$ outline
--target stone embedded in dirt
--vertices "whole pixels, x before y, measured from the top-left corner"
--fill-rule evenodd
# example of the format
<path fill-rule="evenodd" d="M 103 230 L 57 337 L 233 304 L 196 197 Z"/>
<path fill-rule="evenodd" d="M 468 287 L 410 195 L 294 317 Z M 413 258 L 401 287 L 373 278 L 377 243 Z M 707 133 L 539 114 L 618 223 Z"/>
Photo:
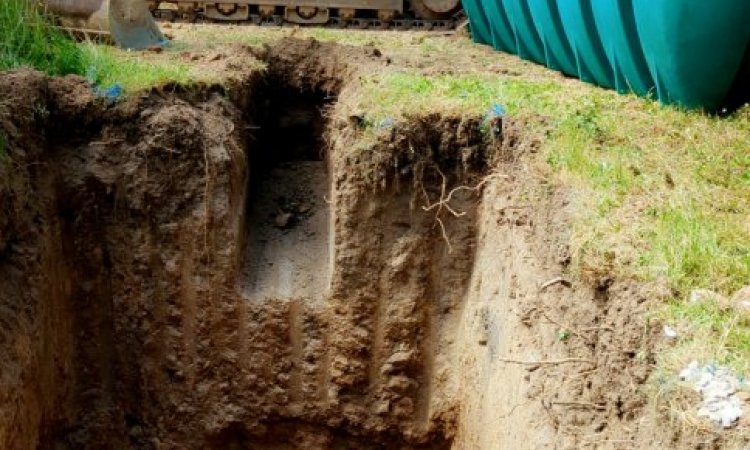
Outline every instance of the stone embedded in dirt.
<path fill-rule="evenodd" d="M 416 384 L 413 380 L 407 377 L 402 375 L 398 375 L 390 378 L 387 384 L 388 388 L 398 393 L 404 394 Z"/>
<path fill-rule="evenodd" d="M 387 363 L 391 365 L 396 368 L 402 367 L 408 364 L 413 359 L 414 355 L 412 351 L 400 351 L 396 352 L 388 358 Z"/>
<path fill-rule="evenodd" d="M 667 325 L 666 324 L 663 328 L 663 335 L 669 338 L 674 338 L 678 337 L 678 333 L 671 327 Z"/>
<path fill-rule="evenodd" d="M 298 214 L 304 214 L 308 213 L 311 209 L 311 206 L 308 204 L 300 204 L 296 209 Z"/>
<path fill-rule="evenodd" d="M 282 212 L 277 214 L 274 220 L 274 226 L 284 229 L 289 227 L 294 217 L 293 213 Z"/>
<path fill-rule="evenodd" d="M 375 403 L 374 408 L 375 413 L 382 416 L 382 415 L 386 415 L 389 413 L 390 407 L 390 401 L 386 400 L 382 400 L 384 401 L 379 401 Z"/>
<path fill-rule="evenodd" d="M 394 413 L 396 417 L 405 418 L 409 417 L 413 414 L 414 410 L 414 402 L 411 398 L 407 397 L 403 397 L 398 401 L 394 407 Z"/>

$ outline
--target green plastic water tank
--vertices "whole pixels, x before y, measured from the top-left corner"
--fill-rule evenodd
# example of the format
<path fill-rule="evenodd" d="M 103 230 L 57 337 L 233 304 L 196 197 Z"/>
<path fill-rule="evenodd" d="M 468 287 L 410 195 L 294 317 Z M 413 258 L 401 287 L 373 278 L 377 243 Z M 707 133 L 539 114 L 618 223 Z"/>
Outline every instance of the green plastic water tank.
<path fill-rule="evenodd" d="M 750 104 L 750 44 L 749 44 L 745 53 L 744 61 L 739 71 L 728 97 L 727 106 L 733 108 L 746 104 Z"/>
<path fill-rule="evenodd" d="M 592 0 L 558 0 L 558 5 L 564 29 L 573 52 L 578 71 L 578 75 L 582 80 L 590 82 L 606 87 L 614 87 L 614 75 L 613 70 L 608 61 L 595 23 L 591 4 Z"/>
<path fill-rule="evenodd" d="M 534 25 L 527 0 L 502 0 L 502 4 L 507 15 L 515 40 L 517 49 L 516 53 L 523 58 L 544 64 L 545 62 L 544 48 L 542 44 L 541 39 Z M 498 26 L 501 24 L 492 24 L 492 26 Z"/>
<path fill-rule="evenodd" d="M 483 0 L 462 0 L 462 6 L 469 20 L 469 23 L 473 40 L 478 43 L 483 44 L 493 44 L 490 22 L 483 12 Z"/>
<path fill-rule="evenodd" d="M 569 75 L 578 76 L 577 66 L 575 62 L 572 50 L 565 35 L 560 15 L 557 4 L 557 0 L 528 0 L 531 14 L 535 27 L 541 39 L 544 50 L 546 66 L 550 68 L 561 71 Z"/>
<path fill-rule="evenodd" d="M 518 53 L 517 48 L 517 43 L 508 17 L 502 4 L 502 0 L 485 0 L 483 4 L 486 17 L 489 19 L 492 36 L 493 47 L 498 50 L 510 53 Z"/>
<path fill-rule="evenodd" d="M 640 39 L 651 74 L 655 82 L 658 99 L 666 103 L 674 103 L 687 107 L 703 107 L 713 111 L 720 107 L 739 72 L 750 37 L 750 0 L 634 0 L 634 13 Z"/>
<path fill-rule="evenodd" d="M 723 106 L 749 100 L 750 94 L 750 0 L 463 0 L 465 9 L 470 19 L 475 40 L 544 64 L 552 68 L 605 87 L 614 87 L 621 92 L 633 91 L 641 95 L 655 95 L 662 102 L 715 110 Z"/>
<path fill-rule="evenodd" d="M 636 26 L 633 7 L 633 0 L 594 0 L 592 3 L 593 15 L 606 56 L 613 71 L 615 88 L 618 92 L 625 93 L 633 91 L 641 95 L 649 95 L 654 88 L 654 83 L 647 65 Z"/>

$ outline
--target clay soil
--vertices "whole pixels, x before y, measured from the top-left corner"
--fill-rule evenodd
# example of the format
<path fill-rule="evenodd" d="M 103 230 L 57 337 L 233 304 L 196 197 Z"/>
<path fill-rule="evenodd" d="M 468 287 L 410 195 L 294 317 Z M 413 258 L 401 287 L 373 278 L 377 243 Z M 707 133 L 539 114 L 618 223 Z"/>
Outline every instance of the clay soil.
<path fill-rule="evenodd" d="M 648 298 L 638 285 L 605 277 L 589 282 L 554 281 L 568 265 L 566 222 L 569 212 L 566 192 L 534 176 L 525 163 L 536 151 L 534 137 L 524 135 L 524 122 L 505 119 L 493 136 L 482 131 L 482 117 L 416 116 L 381 136 L 367 151 L 352 150 L 364 131 L 356 119 L 337 109 L 336 97 L 357 82 L 357 70 L 376 70 L 383 58 L 358 49 L 291 39 L 255 55 L 268 63 L 268 71 L 245 74 L 226 95 L 221 87 L 155 89 L 109 106 L 94 98 L 82 78 L 51 79 L 27 70 L 0 74 L 0 127 L 7 136 L 7 154 L 0 172 L 0 449 L 81 449 L 495 449 L 666 448 L 673 438 L 641 425 L 644 403 L 638 388 L 648 377 L 651 334 L 641 319 Z"/>

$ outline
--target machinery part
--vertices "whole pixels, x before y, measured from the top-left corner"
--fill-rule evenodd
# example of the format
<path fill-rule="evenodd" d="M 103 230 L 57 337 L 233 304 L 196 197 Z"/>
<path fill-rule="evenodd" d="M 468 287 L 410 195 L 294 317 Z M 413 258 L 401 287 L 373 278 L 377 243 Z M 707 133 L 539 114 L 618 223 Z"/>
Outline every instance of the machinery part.
<path fill-rule="evenodd" d="M 165 45 L 168 41 L 154 21 L 147 4 L 144 0 L 109 0 L 109 31 L 114 41 L 121 47 L 138 50 Z"/>
<path fill-rule="evenodd" d="M 63 26 L 75 28 L 109 33 L 116 44 L 124 48 L 139 50 L 157 46 L 163 46 L 167 41 L 153 19 L 149 3 L 145 0 L 44 0 L 43 4 L 46 10 L 59 17 Z"/>
<path fill-rule="evenodd" d="M 206 4 L 204 13 L 207 18 L 222 21 L 241 21 L 248 20 L 250 13 L 249 5 L 241 5 L 234 3 L 216 3 L 214 4 Z"/>
<path fill-rule="evenodd" d="M 299 24 L 329 25 L 333 27 L 352 28 L 386 28 L 407 29 L 411 28 L 445 30 L 455 29 L 462 14 L 460 0 L 223 0 L 219 3 L 215 0 L 199 1 L 165 0 L 159 2 L 159 7 L 153 14 L 161 19 L 198 21 L 205 19 L 211 21 L 228 21 L 272 26 L 281 25 L 284 21 Z M 177 8 L 180 14 L 175 15 L 170 4 L 182 5 L 190 4 L 190 13 L 186 13 L 182 7 Z"/>
<path fill-rule="evenodd" d="M 271 5 L 267 5 L 263 4 L 265 5 L 259 5 L 258 10 L 259 8 L 260 15 L 261 17 L 266 18 L 270 18 L 274 15 L 275 11 L 275 6 Z"/>
<path fill-rule="evenodd" d="M 452 18 L 461 8 L 460 0 L 410 0 L 410 3 L 412 10 L 417 18 L 424 19 L 440 20 Z"/>
<path fill-rule="evenodd" d="M 353 20 L 356 14 L 356 10 L 353 8 L 340 8 L 338 11 L 338 18 L 342 21 L 347 22 Z"/>
<path fill-rule="evenodd" d="M 284 19 L 289 22 L 300 24 L 324 24 L 329 22 L 330 18 L 329 8 L 320 8 L 312 6 L 297 6 L 296 8 L 290 7 L 285 8 L 285 12 Z"/>
<path fill-rule="evenodd" d="M 381 22 L 385 23 L 389 23 L 393 21 L 394 20 L 396 15 L 396 11 L 392 10 L 378 10 L 378 18 Z"/>

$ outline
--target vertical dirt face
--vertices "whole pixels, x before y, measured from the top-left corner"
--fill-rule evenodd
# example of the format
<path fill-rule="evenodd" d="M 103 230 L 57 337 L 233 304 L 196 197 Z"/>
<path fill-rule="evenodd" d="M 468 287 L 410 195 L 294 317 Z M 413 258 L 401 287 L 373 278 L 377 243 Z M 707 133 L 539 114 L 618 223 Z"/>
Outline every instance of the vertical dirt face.
<path fill-rule="evenodd" d="M 507 432 L 521 425 L 510 421 L 496 434 L 497 402 L 517 400 L 495 380 L 513 378 L 515 385 L 550 389 L 554 373 L 541 369 L 534 374 L 498 368 L 496 359 L 514 347 L 514 335 L 534 335 L 510 320 L 520 290 L 533 301 L 536 280 L 560 269 L 540 246 L 521 245 L 525 236 L 559 235 L 546 229 L 522 234 L 512 226 L 528 224 L 529 217 L 497 216 L 496 207 L 515 214 L 510 178 L 491 169 L 517 170 L 511 162 L 519 136 L 511 127 L 495 142 L 480 132 L 480 119 L 435 116 L 415 118 L 384 132 L 368 151 L 354 150 L 362 131 L 356 121 L 341 121 L 331 100 L 343 91 L 355 60 L 332 45 L 291 40 L 267 51 L 268 71 L 248 76 L 233 103 L 216 90 L 153 92 L 110 107 L 93 100 L 82 79 L 50 80 L 32 72 L 0 74 L 0 93 L 21 105 L 11 113 L 0 103 L 0 124 L 7 134 L 13 163 L 0 166 L 0 277 L 0 354 L 8 355 L 0 365 L 0 449 L 194 449 L 227 450 L 522 448 Z M 591 313 L 592 327 L 621 313 L 623 303 L 590 308 L 596 293 L 578 289 L 562 312 L 570 322 Z M 565 389 L 597 395 L 633 382 L 624 376 L 612 383 L 563 376 Z M 574 349 L 593 352 L 592 360 L 623 368 L 628 360 L 609 358 L 618 351 L 599 334 Z M 630 418 L 608 409 L 575 418 L 596 430 Z M 540 422 L 526 440 L 555 435 L 539 409 L 523 410 Z M 633 395 L 609 399 L 613 405 L 635 402 Z"/>
<path fill-rule="evenodd" d="M 6 116 L 12 148 L 39 147 L 22 164 L 40 169 L 17 175 L 17 183 L 2 189 L 2 198 L 19 215 L 3 225 L 6 254 L 2 267 L 13 282 L 3 286 L 5 297 L 33 307 L 25 332 L 21 322 L 7 333 L 3 348 L 18 348 L 18 339 L 28 339 L 30 360 L 14 352 L 13 365 L 3 366 L 4 386 L 18 386 L 18 397 L 2 399 L 2 443 L 6 448 L 162 449 L 449 448 L 456 411 L 450 372 L 452 333 L 464 298 L 472 259 L 475 197 L 456 196 L 466 218 L 442 218 L 454 252 L 450 255 L 435 212 L 421 209 L 438 199 L 443 186 L 478 177 L 486 168 L 486 150 L 476 124 L 453 119 L 419 121 L 386 137 L 372 160 L 350 152 L 358 131 L 350 124 L 332 124 L 325 113 L 331 83 L 307 84 L 311 79 L 286 78 L 286 68 L 278 66 L 266 77 L 247 80 L 248 101 L 232 105 L 213 92 L 163 94 L 156 92 L 110 108 L 90 100 L 72 108 L 67 97 L 49 97 L 50 81 L 32 74 L 8 75 L 4 86 L 36 80 L 37 109 L 50 110 L 49 117 Z M 454 148 L 464 148 L 477 164 L 462 167 Z M 86 86 L 72 78 L 56 88 L 63 94 Z M 83 132 L 72 136 L 64 130 L 76 122 L 85 124 Z M 41 233 L 23 235 L 35 220 L 44 224 Z M 32 283 L 37 272 L 39 289 L 24 293 L 23 283 Z M 32 253 L 24 253 L 15 241 L 25 236 Z M 51 391 L 40 390 L 28 379 L 41 379 Z M 19 313 L 3 310 L 3 320 L 14 319 Z M 29 269 L 34 253 L 43 258 Z M 34 207 L 24 212 L 21 200 Z M 454 135 L 462 126 L 463 141 Z M 46 130 L 40 139 L 33 130 Z"/>

